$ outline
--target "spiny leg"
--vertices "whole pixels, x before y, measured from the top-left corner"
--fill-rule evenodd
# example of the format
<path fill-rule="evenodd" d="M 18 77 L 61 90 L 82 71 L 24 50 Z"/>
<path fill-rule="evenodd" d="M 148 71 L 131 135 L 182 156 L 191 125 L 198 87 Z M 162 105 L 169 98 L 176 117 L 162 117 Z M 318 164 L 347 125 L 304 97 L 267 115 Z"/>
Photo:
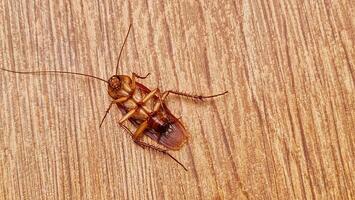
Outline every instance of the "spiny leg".
<path fill-rule="evenodd" d="M 156 92 L 159 99 L 159 102 L 156 102 L 153 109 L 153 112 L 157 112 L 161 107 L 163 104 L 163 103 L 167 97 L 170 93 L 177 95 L 184 96 L 190 98 L 196 98 L 202 101 L 204 99 L 208 98 L 212 98 L 220 96 L 225 94 L 229 92 L 227 91 L 226 91 L 222 93 L 214 95 L 207 96 L 197 95 L 193 95 L 186 93 L 178 92 L 170 90 L 165 92 L 161 94 L 159 89 L 156 89 L 157 92 Z"/>
<path fill-rule="evenodd" d="M 101 128 L 103 123 L 109 112 L 113 104 L 112 102 L 111 102 L 108 108 L 105 113 L 105 114 L 100 123 L 99 128 Z"/>
<path fill-rule="evenodd" d="M 151 73 L 147 73 L 145 76 L 141 76 L 133 72 L 132 75 L 132 77 L 135 77 L 141 79 L 146 79 L 150 74 Z"/>
<path fill-rule="evenodd" d="M 145 76 L 141 76 L 135 73 L 132 73 L 131 81 L 132 80 L 131 86 L 133 90 L 135 89 L 136 85 L 136 78 L 143 79 L 147 78 L 150 74 L 151 73 L 146 74 Z"/>
<path fill-rule="evenodd" d="M 164 154 L 167 155 L 181 166 L 187 171 L 188 171 L 186 167 L 174 157 L 165 149 L 160 148 L 142 141 L 140 141 L 140 139 L 144 132 L 147 127 L 147 124 L 144 123 L 148 121 L 145 121 L 139 126 L 135 133 L 132 133 L 126 125 L 120 124 L 120 126 L 126 130 L 132 137 L 135 143 L 144 149 L 147 148 L 149 148 L 156 151 Z M 135 138 L 137 139 L 134 139 Z"/>
<path fill-rule="evenodd" d="M 100 123 L 100 127 L 99 125 L 100 129 L 102 125 L 110 110 L 113 104 L 117 103 L 121 103 L 127 100 L 129 98 L 127 97 L 122 97 L 118 99 L 116 99 L 112 101 L 111 102 L 108 108 L 105 113 L 105 114 Z"/>
<path fill-rule="evenodd" d="M 150 99 L 155 96 L 159 89 L 154 89 L 156 90 L 153 90 L 147 94 L 147 95 L 143 97 L 143 99 L 138 102 L 136 102 L 138 106 L 136 107 L 138 107 L 147 113 L 151 113 L 151 112 L 147 106 L 145 105 L 149 99 L 150 101 Z"/>
<path fill-rule="evenodd" d="M 140 141 L 135 141 L 136 143 L 137 144 L 143 148 L 145 148 L 146 147 L 159 152 L 167 155 L 171 158 L 187 171 L 189 170 L 179 161 L 168 152 L 166 151 L 168 150 L 162 149 L 160 148 L 144 142 Z"/>
<path fill-rule="evenodd" d="M 158 93 L 157 95 L 159 99 L 159 101 L 155 103 L 153 108 L 153 112 L 157 112 L 163 104 L 164 101 L 167 95 L 166 94 L 164 98 L 164 94 L 162 95 L 161 96 L 160 91 L 161 90 L 157 89 L 157 93 Z"/>
<path fill-rule="evenodd" d="M 159 100 L 159 102 L 155 103 L 153 110 L 153 112 L 154 112 L 158 111 L 161 106 L 163 103 L 163 102 L 160 92 L 159 88 L 157 88 L 155 89 L 150 92 L 139 102 L 136 103 L 143 109 L 145 109 L 144 104 L 145 106 L 145 103 L 153 97 L 156 96 L 158 96 Z"/>
<path fill-rule="evenodd" d="M 131 88 L 130 88 L 132 92 L 130 95 L 132 96 L 133 95 L 136 88 L 136 83 L 135 78 L 145 79 L 146 78 L 151 74 L 149 73 L 145 76 L 140 76 L 135 73 L 132 73 L 132 79 L 131 77 L 132 82 L 131 84 Z M 137 106 L 136 108 L 135 108 L 128 112 L 126 114 L 119 122 L 121 124 L 134 114 L 138 108 Z M 144 103 L 145 103 L 144 98 L 141 103 L 140 101 L 138 104 L 138 106 L 139 104 L 141 108 Z"/>
<path fill-rule="evenodd" d="M 119 120 L 119 124 L 121 124 L 128 119 L 136 112 L 137 108 L 135 108 L 133 109 L 128 112 Z"/>
<path fill-rule="evenodd" d="M 136 130 L 134 134 L 132 136 L 133 140 L 136 142 L 140 140 L 144 134 L 144 132 L 148 126 L 148 120 L 147 120 L 143 122 L 142 122 Z"/>
<path fill-rule="evenodd" d="M 224 95 L 228 93 L 228 91 L 226 91 L 222 93 L 211 95 L 205 95 L 207 96 L 201 95 L 195 95 L 183 92 L 175 91 L 171 90 L 167 90 L 169 91 L 164 92 L 162 96 L 162 100 L 165 100 L 168 95 L 170 94 L 174 94 L 180 96 L 182 96 L 195 99 L 201 100 L 201 101 L 205 99 L 212 98 Z"/>
<path fill-rule="evenodd" d="M 154 96 L 155 96 L 155 95 L 158 91 L 158 89 L 155 89 L 153 90 L 149 93 L 142 99 L 140 103 L 143 104 L 145 103 Z"/>
<path fill-rule="evenodd" d="M 129 111 L 119 120 L 119 124 L 121 124 L 132 116 L 137 110 L 137 109 L 141 108 L 142 109 L 147 109 L 144 106 L 144 105 L 148 100 L 154 96 L 157 91 L 157 89 L 152 91 L 147 95 L 139 102 L 137 102 L 138 106 L 133 109 Z"/>

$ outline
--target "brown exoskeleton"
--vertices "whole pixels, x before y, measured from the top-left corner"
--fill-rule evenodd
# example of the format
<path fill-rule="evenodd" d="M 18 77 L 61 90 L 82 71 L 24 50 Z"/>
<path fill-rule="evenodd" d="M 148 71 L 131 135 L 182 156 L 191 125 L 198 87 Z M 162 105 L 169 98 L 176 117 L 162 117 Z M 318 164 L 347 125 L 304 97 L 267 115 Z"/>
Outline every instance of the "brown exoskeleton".
<path fill-rule="evenodd" d="M 153 140 L 170 150 L 178 150 L 187 142 L 189 135 L 182 123 L 173 115 L 164 103 L 169 94 L 173 94 L 201 100 L 215 97 L 223 95 L 227 93 L 227 91 L 220 94 L 206 96 L 189 94 L 170 90 L 165 92 L 161 93 L 159 89 L 150 90 L 142 84 L 138 83 L 135 79 L 145 79 L 149 74 L 143 77 L 133 72 L 131 76 L 123 75 L 117 75 L 120 57 L 124 46 L 127 40 L 131 28 L 131 24 L 130 26 L 119 54 L 116 69 L 116 75 L 114 75 L 107 81 L 101 78 L 90 75 L 74 72 L 52 71 L 22 72 L 5 69 L 1 70 L 14 73 L 25 74 L 59 73 L 71 74 L 89 77 L 102 81 L 108 84 L 108 93 L 113 99 L 100 124 L 100 128 L 110 109 L 115 103 L 124 115 L 118 122 L 120 126 L 130 133 L 135 143 L 144 148 L 150 148 L 168 155 L 178 163 L 186 170 L 185 166 L 183 165 L 164 149 L 152 145 L 144 142 L 140 139 L 145 135 L 149 136 Z M 133 134 L 123 123 L 128 120 L 133 123 L 137 128 Z"/>

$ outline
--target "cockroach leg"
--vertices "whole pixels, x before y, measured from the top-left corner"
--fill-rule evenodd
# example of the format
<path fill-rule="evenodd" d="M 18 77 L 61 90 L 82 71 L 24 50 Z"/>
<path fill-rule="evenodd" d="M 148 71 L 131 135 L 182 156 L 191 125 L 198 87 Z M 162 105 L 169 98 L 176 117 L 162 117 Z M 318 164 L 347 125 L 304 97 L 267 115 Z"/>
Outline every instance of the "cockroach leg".
<path fill-rule="evenodd" d="M 143 136 L 144 132 L 148 126 L 148 120 L 147 120 L 142 123 L 140 125 L 136 130 L 132 137 L 135 142 L 137 141 Z"/>
<path fill-rule="evenodd" d="M 153 112 L 157 112 L 160 108 L 162 104 L 162 102 L 160 101 L 158 102 L 156 102 L 153 109 Z"/>
<path fill-rule="evenodd" d="M 145 79 L 151 74 L 149 73 L 144 76 L 141 76 L 135 73 L 132 73 L 131 81 L 132 80 L 131 86 L 133 90 L 136 88 L 136 80 L 134 79 L 138 78 L 141 79 Z"/>
<path fill-rule="evenodd" d="M 140 137 L 144 132 L 147 127 L 148 124 L 147 121 L 145 121 L 139 126 L 135 133 L 132 133 L 129 129 L 128 127 L 123 124 L 121 124 L 119 125 L 123 128 L 131 135 L 135 143 L 144 149 L 147 148 L 157 151 L 166 155 L 167 155 L 181 166 L 187 171 L 188 171 L 186 167 L 179 161 L 168 152 L 167 151 L 166 149 L 163 149 L 147 143 L 139 140 L 142 137 Z M 147 123 L 147 125 L 143 125 L 146 123 Z M 134 139 L 135 137 L 138 139 Z"/>
<path fill-rule="evenodd" d="M 112 101 L 111 102 L 108 108 L 105 113 L 104 117 L 102 119 L 99 127 L 101 128 L 102 125 L 110 110 L 113 104 L 117 103 L 121 103 L 129 99 L 127 98 L 129 97 L 122 97 L 118 99 L 116 99 Z"/>
<path fill-rule="evenodd" d="M 132 73 L 132 78 L 135 78 L 133 77 L 141 79 L 146 79 L 150 74 L 151 73 L 147 73 L 145 76 L 141 76 L 135 73 Z"/>
<path fill-rule="evenodd" d="M 105 113 L 105 114 L 100 123 L 99 128 L 101 128 L 103 123 L 109 112 L 113 104 L 112 102 L 111 102 L 108 108 Z"/>
<path fill-rule="evenodd" d="M 151 149 L 167 155 L 171 158 L 187 171 L 189 170 L 179 161 L 168 152 L 166 151 L 168 150 L 162 149 L 160 148 L 144 142 L 138 140 L 134 142 L 143 148 L 149 148 Z"/>
<path fill-rule="evenodd" d="M 157 112 L 163 104 L 164 101 L 167 95 L 167 92 L 165 96 L 161 94 L 160 90 L 159 89 L 159 88 L 158 88 L 153 91 L 157 91 L 155 93 L 157 96 L 159 100 L 159 102 L 156 102 L 153 108 L 153 113 Z"/>
<path fill-rule="evenodd" d="M 153 110 L 153 112 L 157 112 L 163 104 L 164 98 L 163 96 L 162 98 L 160 94 L 158 95 L 159 101 L 155 103 Z"/>
<path fill-rule="evenodd" d="M 144 97 L 140 103 L 143 104 L 144 104 L 155 95 L 158 91 L 158 89 L 155 89 L 153 90 Z"/>
<path fill-rule="evenodd" d="M 183 92 L 175 91 L 171 90 L 167 90 L 169 91 L 164 92 L 162 98 L 164 101 L 166 97 L 170 94 L 174 94 L 180 96 L 182 96 L 195 99 L 201 100 L 201 101 L 205 99 L 212 98 L 224 95 L 228 93 L 228 91 L 226 91 L 222 93 L 211 95 L 203 96 L 205 95 L 195 95 Z"/>
<path fill-rule="evenodd" d="M 135 108 L 133 109 L 128 112 L 119 120 L 119 124 L 121 124 L 128 119 L 136 112 L 137 108 Z"/>
<path fill-rule="evenodd" d="M 124 128 L 126 132 L 128 132 L 131 136 L 132 138 L 133 134 L 129 129 L 128 127 L 123 124 L 118 124 L 123 128 Z"/>

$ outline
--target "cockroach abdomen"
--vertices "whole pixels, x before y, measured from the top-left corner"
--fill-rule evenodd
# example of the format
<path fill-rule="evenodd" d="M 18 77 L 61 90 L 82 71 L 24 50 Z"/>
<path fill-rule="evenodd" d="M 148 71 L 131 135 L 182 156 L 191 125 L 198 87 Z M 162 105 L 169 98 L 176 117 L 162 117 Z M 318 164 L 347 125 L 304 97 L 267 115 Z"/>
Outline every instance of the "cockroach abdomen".
<path fill-rule="evenodd" d="M 163 127 L 167 127 L 167 128 L 165 132 L 158 132 L 155 130 L 148 130 L 146 134 L 151 138 L 167 148 L 171 150 L 179 150 L 188 140 L 189 136 L 187 132 L 184 127 L 178 119 L 174 118 L 176 119 L 171 122 L 167 124 L 168 125 Z"/>

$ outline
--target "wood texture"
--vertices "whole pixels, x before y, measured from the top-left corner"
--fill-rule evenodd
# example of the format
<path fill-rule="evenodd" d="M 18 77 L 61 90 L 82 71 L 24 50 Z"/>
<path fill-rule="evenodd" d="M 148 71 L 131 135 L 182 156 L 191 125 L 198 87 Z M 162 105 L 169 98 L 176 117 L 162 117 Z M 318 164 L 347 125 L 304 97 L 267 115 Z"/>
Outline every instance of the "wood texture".
<path fill-rule="evenodd" d="M 126 74 L 133 72 L 140 74 L 153 73 L 143 83 L 151 88 L 174 89 L 200 94 L 209 94 L 230 90 L 227 96 L 201 103 L 175 97 L 169 98 L 168 103 L 174 113 L 181 118 L 192 135 L 189 144 L 173 154 L 189 168 L 187 173 L 169 158 L 152 151 L 142 149 L 133 143 L 130 138 L 117 124 L 120 114 L 116 108 L 112 111 L 101 129 L 97 127 L 110 101 L 105 84 L 84 78 L 69 76 L 34 76 L 14 75 L 0 70 L 0 199 L 293 199 L 355 199 L 355 153 L 354 24 L 354 4 L 349 0 L 328 1 L 273 0 L 201 1 L 52 1 L 0 0 L 0 67 L 16 70 L 63 70 L 92 74 L 107 79 L 113 74 L 119 51 L 130 22 L 134 25 L 122 58 L 119 73 Z"/>

